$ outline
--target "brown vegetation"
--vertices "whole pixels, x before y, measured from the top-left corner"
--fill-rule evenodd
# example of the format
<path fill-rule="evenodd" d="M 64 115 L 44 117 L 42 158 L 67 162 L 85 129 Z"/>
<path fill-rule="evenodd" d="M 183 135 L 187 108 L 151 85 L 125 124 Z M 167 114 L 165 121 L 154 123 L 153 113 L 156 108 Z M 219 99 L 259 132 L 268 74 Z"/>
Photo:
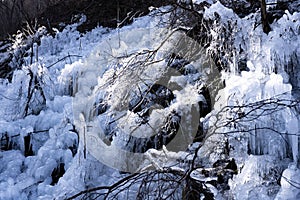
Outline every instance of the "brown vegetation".
<path fill-rule="evenodd" d="M 31 23 L 36 19 L 38 19 L 38 23 L 47 27 L 47 28 L 58 27 L 61 22 L 67 24 L 72 22 L 72 19 L 75 15 L 83 13 L 87 16 L 88 21 L 84 25 L 80 27 L 80 31 L 86 31 L 91 29 L 98 25 L 106 27 L 117 27 L 118 20 L 123 20 L 129 12 L 131 16 L 139 17 L 137 16 L 148 14 L 148 6 L 153 6 L 158 7 L 167 3 L 167 0 L 146 1 L 144 0 L 113 0 L 109 1 L 101 0 L 94 0 L 90 1 L 86 0 L 42 0 L 37 1 L 31 0 L 5 0 L 0 2 L 0 15 L 2 16 L 0 22 L 0 37 L 5 35 L 14 33 L 24 25 L 24 23 Z"/>

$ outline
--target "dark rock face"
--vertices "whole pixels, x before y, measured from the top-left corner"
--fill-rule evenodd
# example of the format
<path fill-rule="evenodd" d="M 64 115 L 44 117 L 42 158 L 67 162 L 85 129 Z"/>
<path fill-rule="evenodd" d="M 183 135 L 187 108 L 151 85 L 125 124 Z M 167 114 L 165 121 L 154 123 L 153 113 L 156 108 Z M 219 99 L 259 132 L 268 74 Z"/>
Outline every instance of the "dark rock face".
<path fill-rule="evenodd" d="M 210 200 L 214 200 L 214 194 L 200 181 L 187 177 L 186 180 L 185 186 L 183 192 L 182 199 L 185 200 L 194 200 L 199 199 Z"/>
<path fill-rule="evenodd" d="M 52 180 L 51 185 L 53 185 L 57 184 L 58 180 L 59 182 L 60 177 L 62 177 L 64 175 L 65 171 L 64 167 L 65 165 L 64 163 L 60 163 L 56 168 L 54 168 L 51 174 Z"/>
<path fill-rule="evenodd" d="M 213 187 L 221 192 L 225 192 L 230 189 L 228 182 L 233 176 L 233 175 L 237 173 L 238 168 L 233 158 L 229 159 L 217 160 L 211 168 L 198 168 L 194 171 L 186 179 L 186 184 L 183 191 L 183 199 L 199 199 L 201 195 L 205 199 L 214 199 L 214 195 L 211 189 Z M 209 188 L 208 185 L 212 185 Z"/>
<path fill-rule="evenodd" d="M 179 114 L 173 111 L 165 119 L 161 119 L 164 121 L 164 125 L 158 129 L 152 131 L 156 132 L 150 137 L 146 138 L 142 138 L 136 137 L 129 133 L 124 133 L 119 130 L 116 130 L 117 125 L 114 123 L 109 124 L 106 128 L 106 137 L 110 142 L 113 140 L 117 143 L 120 148 L 131 152 L 138 153 L 143 153 L 152 148 L 157 149 L 161 149 L 163 145 L 168 144 L 175 136 L 179 128 L 181 117 Z M 167 108 L 171 103 L 171 101 L 175 98 L 173 94 L 169 89 L 164 86 L 158 84 L 154 84 L 143 92 L 139 98 L 132 99 L 129 103 L 128 109 L 139 116 L 137 123 L 138 126 L 142 126 L 148 123 L 150 118 L 151 113 L 153 108 L 158 106 L 163 108 Z M 100 106 L 104 106 L 101 103 Z M 104 112 L 100 114 L 104 114 Z"/>
<path fill-rule="evenodd" d="M 142 130 L 146 128 L 153 131 L 152 135 L 146 138 L 135 137 L 132 133 L 124 133 L 120 128 L 119 130 L 117 120 L 106 114 L 110 112 L 109 105 L 105 104 L 105 100 L 101 100 L 100 103 L 95 104 L 95 110 L 99 110 L 96 114 L 96 116 L 101 115 L 108 117 L 110 122 L 105 127 L 103 139 L 108 146 L 113 141 L 119 147 L 124 150 L 136 153 L 143 153 L 152 148 L 155 149 L 160 149 L 172 141 L 178 132 L 183 118 L 179 113 L 174 110 L 170 111 L 167 116 L 162 117 L 161 121 L 163 125 L 159 127 L 152 127 L 148 124 L 150 119 L 151 114 L 154 109 L 160 108 L 164 109 L 169 107 L 176 99 L 171 89 L 163 85 L 163 83 L 168 83 L 171 77 L 172 76 L 196 74 L 198 72 L 189 65 L 189 62 L 175 55 L 174 55 L 167 59 L 168 66 L 166 70 L 175 69 L 179 74 L 166 73 L 167 75 L 161 77 L 156 83 L 150 84 L 138 94 L 128 101 L 128 110 L 136 114 L 137 118 L 135 121 L 137 128 L 142 127 Z M 211 111 L 211 103 L 209 90 L 203 86 L 202 81 L 195 81 L 191 83 L 198 89 L 198 93 L 204 97 L 205 101 L 198 101 L 199 110 L 192 106 L 190 115 L 195 116 L 194 112 L 201 112 L 196 115 L 203 117 Z M 200 123 L 198 118 L 191 122 L 193 127 L 199 127 L 196 136 L 195 141 L 201 141 L 205 136 L 202 124 Z M 179 90 L 182 89 L 179 85 L 173 86 Z"/>
<path fill-rule="evenodd" d="M 165 125 L 159 128 L 156 134 L 150 137 L 146 138 L 141 138 L 137 137 L 124 133 L 123 133 L 121 137 L 115 137 L 113 138 L 121 149 L 132 152 L 137 153 L 143 153 L 150 149 L 160 149 L 164 146 L 162 145 L 167 145 L 176 135 L 179 128 L 180 122 L 180 117 L 177 113 L 173 112 L 164 120 L 165 124 Z"/>
<path fill-rule="evenodd" d="M 168 107 L 174 98 L 172 91 L 165 87 L 161 85 L 157 84 L 153 84 L 149 89 L 144 92 L 146 94 L 141 96 L 134 101 L 130 101 L 129 104 L 129 110 L 135 113 L 145 110 L 149 112 L 150 107 L 156 104 L 160 105 L 164 108 Z"/>

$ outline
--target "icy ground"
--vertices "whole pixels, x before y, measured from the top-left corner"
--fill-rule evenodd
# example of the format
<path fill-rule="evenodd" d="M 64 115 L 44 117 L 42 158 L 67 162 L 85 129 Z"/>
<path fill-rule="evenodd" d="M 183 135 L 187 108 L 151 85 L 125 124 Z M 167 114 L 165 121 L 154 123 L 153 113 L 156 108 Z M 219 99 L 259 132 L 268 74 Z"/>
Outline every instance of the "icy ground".
<path fill-rule="evenodd" d="M 78 32 L 75 27 L 86 20 L 83 15 L 80 22 L 66 27 L 62 32 L 57 32 L 56 36 L 42 36 L 40 45 L 34 45 L 32 50 L 34 57 L 25 57 L 25 63 L 14 72 L 12 82 L 0 79 L 0 132 L 1 136 L 0 169 L 0 199 L 64 199 L 90 187 L 112 184 L 124 175 L 102 164 L 84 148 L 84 144 L 79 139 L 81 128 L 77 120 L 79 115 L 92 107 L 87 107 L 90 98 L 104 99 L 109 96 L 107 102 L 113 114 L 118 115 L 122 101 L 128 90 L 137 81 L 136 76 L 149 82 L 160 77 L 167 63 L 165 56 L 172 48 L 173 39 L 165 40 L 172 32 L 163 22 L 169 18 L 168 14 L 160 16 L 150 15 L 136 19 L 132 25 L 113 30 L 98 27 L 84 34 Z M 201 119 L 211 136 L 205 141 L 197 156 L 207 159 L 207 163 L 212 163 L 224 156 L 218 149 L 218 142 L 224 139 L 224 133 L 231 132 L 227 138 L 231 147 L 229 155 L 237 161 L 238 172 L 229 183 L 230 188 L 225 195 L 217 193 L 216 198 L 251 199 L 300 199 L 299 139 L 300 133 L 299 104 L 298 111 L 291 105 L 295 100 L 295 85 L 291 85 L 287 68 L 290 58 L 300 59 L 300 13 L 290 14 L 287 10 L 283 17 L 271 25 L 273 30 L 267 35 L 263 33 L 260 27 L 254 29 L 256 13 L 241 19 L 230 10 L 224 7 L 218 2 L 205 10 L 205 18 L 215 20 L 217 11 L 221 18 L 220 24 L 226 26 L 229 20 L 236 22 L 235 30 L 232 34 L 235 49 L 243 49 L 247 59 L 247 71 L 238 72 L 236 60 L 229 64 L 230 71 L 220 73 L 226 86 L 217 93 L 212 113 Z M 168 84 L 176 83 L 184 89 L 174 92 L 176 100 L 168 107 L 151 113 L 149 121 L 155 126 L 162 113 L 166 115 L 174 110 L 182 115 L 188 113 L 187 106 L 206 99 L 197 92 L 197 80 L 209 81 L 205 71 L 200 71 L 203 60 L 190 60 L 189 68 L 197 72 L 188 76 L 172 76 Z M 227 106 L 236 106 L 249 114 L 249 118 L 242 121 L 236 121 L 240 127 L 236 128 L 234 123 L 230 126 L 218 126 L 226 123 L 227 119 L 237 117 L 234 109 L 217 118 L 221 110 Z M 137 117 L 134 113 L 127 111 L 125 124 L 119 124 L 125 131 L 131 130 Z M 143 52 L 155 50 L 160 47 L 150 62 L 143 67 L 133 64 L 132 59 L 141 60 L 150 55 Z M 100 156 L 123 160 L 118 152 L 112 150 Z M 268 110 L 262 114 L 261 107 L 251 104 L 260 101 L 265 102 L 266 109 L 279 109 L 275 112 Z M 52 176 L 54 169 L 65 172 L 59 180 L 54 181 Z M 15 55 L 24 43 L 20 34 L 20 40 L 16 40 L 14 45 Z M 97 118 L 105 130 L 107 116 Z M 294 67 L 292 73 L 300 75 L 300 65 Z M 214 42 L 218 42 L 218 32 L 211 33 Z M 146 137 L 148 128 L 142 127 L 141 133 L 145 134 L 138 137 Z M 170 152 L 170 157 L 180 157 L 183 152 L 174 155 Z M 74 108 L 74 104 L 79 100 L 82 104 Z M 274 107 L 273 101 L 283 103 Z M 140 88 L 132 88 L 134 95 Z M 168 165 L 157 161 L 156 165 Z M 135 57 L 137 51 L 142 57 Z M 128 196 L 134 198 L 134 191 Z M 43 33 L 43 27 L 38 32 Z M 250 108 L 243 105 L 253 105 Z M 87 119 L 92 114 L 86 114 Z"/>

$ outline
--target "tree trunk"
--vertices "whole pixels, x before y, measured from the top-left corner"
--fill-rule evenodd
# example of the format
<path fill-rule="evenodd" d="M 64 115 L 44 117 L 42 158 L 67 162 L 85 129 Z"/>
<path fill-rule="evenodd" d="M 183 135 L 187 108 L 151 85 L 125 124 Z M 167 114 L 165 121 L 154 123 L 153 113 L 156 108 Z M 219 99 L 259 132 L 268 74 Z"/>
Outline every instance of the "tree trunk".
<path fill-rule="evenodd" d="M 266 7 L 266 2 L 265 0 L 261 0 L 261 19 L 264 33 L 268 34 L 271 30 L 270 26 L 268 22 Z"/>

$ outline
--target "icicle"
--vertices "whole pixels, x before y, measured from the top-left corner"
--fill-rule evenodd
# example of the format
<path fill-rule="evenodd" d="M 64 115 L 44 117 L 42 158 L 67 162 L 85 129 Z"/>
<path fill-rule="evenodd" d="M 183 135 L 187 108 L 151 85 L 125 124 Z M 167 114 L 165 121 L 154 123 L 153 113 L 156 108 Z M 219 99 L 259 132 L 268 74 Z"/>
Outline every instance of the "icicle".
<path fill-rule="evenodd" d="M 299 136 L 300 138 L 299 131 L 300 133 L 298 122 L 299 124 L 299 121 L 297 117 L 290 111 L 292 110 L 288 110 L 286 114 L 286 127 L 288 136 L 292 151 L 293 158 L 294 162 L 298 162 L 299 158 Z"/>
<path fill-rule="evenodd" d="M 298 142 L 299 136 L 297 135 L 293 135 L 292 138 L 292 146 L 293 160 L 296 162 L 298 162 L 299 156 L 299 147 L 298 149 L 299 140 Z"/>
<path fill-rule="evenodd" d="M 261 155 L 261 144 L 262 142 L 260 137 L 259 130 L 258 133 L 256 137 L 256 144 L 255 155 Z"/>

